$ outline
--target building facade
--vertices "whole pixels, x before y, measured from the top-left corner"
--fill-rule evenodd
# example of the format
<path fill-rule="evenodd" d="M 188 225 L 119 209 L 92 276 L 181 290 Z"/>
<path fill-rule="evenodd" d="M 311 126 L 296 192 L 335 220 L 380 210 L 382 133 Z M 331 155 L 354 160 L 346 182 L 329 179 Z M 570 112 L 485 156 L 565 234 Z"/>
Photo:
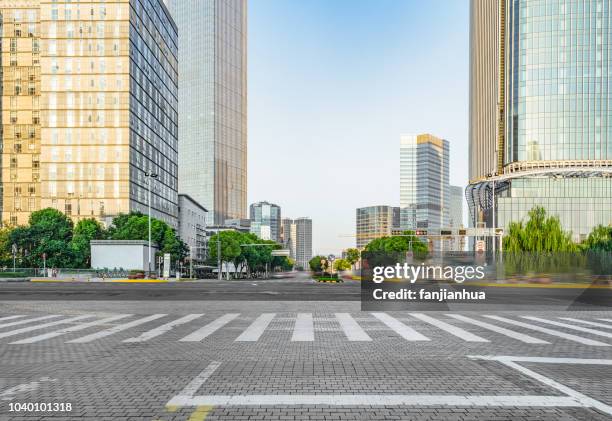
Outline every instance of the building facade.
<path fill-rule="evenodd" d="M 449 175 L 449 142 L 429 134 L 420 134 L 418 135 L 402 135 L 400 142 L 400 189 L 401 229 L 408 230 L 447 227 L 449 222 L 449 200 L 450 196 Z"/>
<path fill-rule="evenodd" d="M 195 261 L 203 262 L 206 255 L 206 218 L 207 210 L 188 195 L 179 194 L 179 212 L 178 216 L 179 226 L 178 232 L 181 239 L 189 248 L 189 257 Z"/>
<path fill-rule="evenodd" d="M 459 228 L 464 226 L 463 221 L 463 211 L 464 195 L 464 191 L 463 187 L 450 185 L 450 209 L 449 228 Z"/>
<path fill-rule="evenodd" d="M 281 243 L 285 249 L 289 250 L 290 257 L 294 259 L 296 258 L 296 242 L 297 238 L 296 225 L 293 219 L 287 218 L 283 218 L 281 222 Z"/>
<path fill-rule="evenodd" d="M 356 211 L 356 247 L 361 250 L 371 241 L 375 239 L 391 235 L 395 232 L 400 229 L 400 207 L 382 206 L 374 206 L 359 208 Z"/>
<path fill-rule="evenodd" d="M 162 0 L 120 0 L 110 3 L 103 1 L 86 2 L 30 0 L 18 1 L 0 0 L 2 24 L 2 197 L 1 222 L 7 225 L 25 225 L 31 212 L 47 207 L 56 208 L 74 219 L 94 217 L 104 221 L 115 215 L 132 211 L 146 212 L 148 208 L 148 180 L 152 181 L 152 215 L 177 228 L 178 200 L 178 125 L 177 28 Z M 153 182 L 146 173 L 158 175 Z"/>
<path fill-rule="evenodd" d="M 188 194 L 209 210 L 208 223 L 220 225 L 227 219 L 246 218 L 247 200 L 247 0 L 167 0 L 181 35 L 179 40 L 180 84 L 179 118 L 180 124 L 179 140 L 180 156 L 179 173 L 180 191 Z"/>
<path fill-rule="evenodd" d="M 250 209 L 251 232 L 265 240 L 272 240 L 281 243 L 281 210 L 280 206 L 267 202 L 260 202 L 251 204 Z"/>
<path fill-rule="evenodd" d="M 582 241 L 597 224 L 612 224 L 612 99 L 609 86 L 612 75 L 610 60 L 612 51 L 611 4 L 607 1 L 569 1 L 559 2 L 550 0 L 480 1 L 472 0 L 471 11 L 472 41 L 471 76 L 472 85 L 485 74 L 490 88 L 497 83 L 496 97 L 497 109 L 494 119 L 491 109 L 491 90 L 472 90 L 471 108 L 470 141 L 473 150 L 495 150 L 494 171 L 482 165 L 476 155 L 471 156 L 471 180 L 467 193 L 472 223 L 505 228 L 510 222 L 523 220 L 534 206 L 543 206 L 549 214 L 559 217 L 562 227 L 571 232 L 574 241 Z M 495 124 L 497 134 L 480 137 L 475 134 Z M 497 66 L 482 65 L 497 54 Z M 474 45 L 489 45 L 478 50 Z M 497 44 L 483 40 L 498 39 Z"/>
<path fill-rule="evenodd" d="M 307 270 L 309 267 L 309 261 L 313 258 L 312 243 L 312 219 L 305 217 L 301 217 L 294 220 L 296 240 L 295 241 L 295 254 L 296 266 Z"/>

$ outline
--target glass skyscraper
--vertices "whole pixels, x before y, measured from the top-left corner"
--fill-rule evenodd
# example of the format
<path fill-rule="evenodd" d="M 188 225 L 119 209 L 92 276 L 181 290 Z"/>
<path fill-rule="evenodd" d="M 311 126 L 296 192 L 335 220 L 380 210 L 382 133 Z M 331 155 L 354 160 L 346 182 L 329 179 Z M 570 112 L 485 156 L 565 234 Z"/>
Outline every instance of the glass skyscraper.
<path fill-rule="evenodd" d="M 402 230 L 410 230 L 448 227 L 450 216 L 449 153 L 449 142 L 429 134 L 421 134 L 419 135 L 402 135 L 400 142 L 400 198 L 401 218 L 400 225 Z"/>
<path fill-rule="evenodd" d="M 281 223 L 281 209 L 278 205 L 267 202 L 259 202 L 257 203 L 251 204 L 250 209 L 251 232 L 255 234 L 259 237 L 265 240 L 272 240 L 281 243 L 281 232 L 282 228 Z"/>
<path fill-rule="evenodd" d="M 383 205 L 379 206 L 373 206 L 358 208 L 356 210 L 356 247 L 362 249 L 370 242 L 375 239 L 387 236 L 390 236 L 400 228 L 400 208 Z"/>
<path fill-rule="evenodd" d="M 189 195 L 209 210 L 207 223 L 221 225 L 228 219 L 246 218 L 247 201 L 247 0 L 168 0 L 169 7 L 179 28 L 179 76 L 179 191 Z"/>
<path fill-rule="evenodd" d="M 610 2 L 602 0 L 579 1 L 573 0 L 471 0 L 471 40 L 473 53 L 471 63 L 471 105 L 470 110 L 471 178 L 467 196 L 473 222 L 492 226 L 494 217 L 496 226 L 504 228 L 511 222 L 523 219 L 533 206 L 544 206 L 550 214 L 558 216 L 564 229 L 572 232 L 575 241 L 584 239 L 595 225 L 612 223 L 612 98 L 610 94 L 612 75 L 612 39 Z M 491 97 L 497 98 L 497 111 L 491 112 Z M 489 130 L 487 137 L 477 135 L 492 125 L 498 130 Z M 482 166 L 482 157 L 492 162 Z M 476 50 L 474 44 L 488 47 Z M 491 168 L 486 173 L 478 168 Z M 488 74 L 484 84 L 482 74 Z"/>

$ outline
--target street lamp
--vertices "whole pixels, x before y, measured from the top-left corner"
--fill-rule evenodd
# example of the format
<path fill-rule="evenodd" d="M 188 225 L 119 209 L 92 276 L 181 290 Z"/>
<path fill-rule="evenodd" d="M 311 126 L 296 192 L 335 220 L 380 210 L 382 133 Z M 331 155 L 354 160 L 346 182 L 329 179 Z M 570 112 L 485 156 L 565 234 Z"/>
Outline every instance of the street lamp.
<path fill-rule="evenodd" d="M 151 243 L 152 239 L 151 230 L 151 203 L 152 199 L 151 194 L 152 189 L 151 188 L 152 180 L 158 178 L 158 174 L 150 172 L 145 172 L 145 177 L 147 177 L 148 199 L 148 259 L 148 275 L 150 278 L 151 270 Z"/>

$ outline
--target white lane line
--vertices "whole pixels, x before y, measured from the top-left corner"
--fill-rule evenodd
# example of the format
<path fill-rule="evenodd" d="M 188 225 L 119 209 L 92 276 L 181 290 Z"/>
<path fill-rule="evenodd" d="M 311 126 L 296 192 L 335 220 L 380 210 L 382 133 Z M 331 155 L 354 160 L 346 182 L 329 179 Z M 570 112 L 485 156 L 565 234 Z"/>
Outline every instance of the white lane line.
<path fill-rule="evenodd" d="M 339 323 L 344 333 L 349 341 L 372 341 L 372 339 L 361 327 L 349 313 L 335 313 L 335 316 Z"/>
<path fill-rule="evenodd" d="M 95 317 L 92 315 L 82 315 L 66 319 L 47 323 L 39 324 L 41 325 L 30 326 L 6 332 L 0 333 L 0 338 L 6 338 L 4 337 L 14 336 L 19 334 L 54 326 L 78 321 L 87 318 Z"/>
<path fill-rule="evenodd" d="M 33 391 L 40 387 L 41 383 L 48 382 L 55 382 L 57 379 L 47 377 L 43 377 L 39 379 L 39 380 L 17 385 L 0 392 L 0 400 L 6 401 L 15 399 L 17 394 L 25 393 Z"/>
<path fill-rule="evenodd" d="M 298 341 L 314 341 L 314 331 L 313 318 L 311 313 L 298 313 L 295 323 L 291 341 L 297 342 Z"/>
<path fill-rule="evenodd" d="M 544 319 L 538 317 L 532 316 L 521 316 L 522 318 L 561 327 L 591 334 L 605 337 L 612 338 L 612 332 L 605 332 L 589 328 L 569 324 L 550 320 Z"/>
<path fill-rule="evenodd" d="M 254 320 L 241 335 L 236 338 L 235 341 L 242 342 L 254 342 L 259 340 L 262 335 L 276 315 L 275 313 L 264 313 Z"/>
<path fill-rule="evenodd" d="M 11 320 L 18 318 L 25 317 L 25 315 L 12 315 L 14 316 L 9 316 L 0 318 L 0 321 Z"/>
<path fill-rule="evenodd" d="M 570 397 L 516 395 L 518 396 L 497 395 L 486 396 L 458 395 L 377 395 L 373 394 L 353 395 L 342 394 L 332 395 L 321 394 L 321 395 L 212 395 L 195 396 L 179 395 L 172 398 L 166 406 L 268 406 L 285 405 L 289 406 L 308 405 L 353 406 L 453 406 L 497 407 L 584 407 L 585 405 Z"/>
<path fill-rule="evenodd" d="M 168 314 L 155 314 L 150 316 L 139 319 L 123 324 L 117 325 L 111 328 L 104 330 L 88 335 L 72 340 L 65 342 L 68 343 L 86 343 L 91 342 L 98 339 L 103 338 L 128 329 L 151 321 L 158 319 L 167 315 Z"/>
<path fill-rule="evenodd" d="M 467 358 L 494 361 L 503 361 L 522 362 L 539 363 L 562 364 L 571 364 L 594 365 L 612 365 L 612 359 L 589 359 L 575 358 L 553 357 L 539 357 L 517 356 L 469 356 Z"/>
<path fill-rule="evenodd" d="M 575 322 L 584 324 L 592 326 L 601 327 L 609 329 L 612 329 L 612 325 L 583 320 L 567 317 L 560 317 L 560 319 Z"/>
<path fill-rule="evenodd" d="M 483 316 L 489 318 L 496 320 L 523 327 L 528 329 L 537 331 L 586 345 L 595 346 L 610 346 L 609 344 L 570 334 L 556 330 L 550 329 L 536 325 L 531 324 L 513 320 L 505 318 L 500 316 L 490 315 Z"/>
<path fill-rule="evenodd" d="M 447 316 L 451 317 L 464 322 L 472 324 L 509 337 L 520 341 L 525 343 L 536 344 L 549 344 L 549 342 L 540 339 L 535 337 L 511 330 L 501 327 L 485 322 L 475 319 L 470 318 L 462 315 L 454 314 L 447 314 Z"/>
<path fill-rule="evenodd" d="M 468 342 L 490 342 L 490 341 L 458 327 L 437 319 L 421 313 L 410 313 L 411 316 L 434 326 L 464 340 Z"/>
<path fill-rule="evenodd" d="M 612 319 L 600 318 L 598 319 L 597 320 L 608 322 L 611 322 L 612 324 Z"/>
<path fill-rule="evenodd" d="M 38 342 L 66 334 L 79 331 L 95 326 L 108 323 L 127 317 L 131 316 L 131 313 L 126 315 L 118 315 L 90 322 L 88 322 L 51 332 L 46 333 L 32 337 L 10 343 L 11 344 L 29 344 Z"/>
<path fill-rule="evenodd" d="M 197 391 L 208 379 L 218 368 L 222 363 L 217 361 L 213 361 L 184 388 L 178 395 L 192 397 Z"/>
<path fill-rule="evenodd" d="M 122 342 L 133 343 L 140 342 L 144 342 L 161 335 L 171 330 L 175 327 L 189 322 L 194 320 L 204 315 L 203 313 L 201 314 L 190 314 L 155 328 L 143 333 L 139 336 L 126 339 Z"/>
<path fill-rule="evenodd" d="M 46 320 L 53 318 L 57 318 L 62 316 L 60 315 L 46 315 L 48 316 L 44 316 L 33 318 L 34 319 L 21 320 L 13 322 L 8 323 L 0 324 L 0 328 L 2 328 L 20 325 L 26 324 L 37 321 Z"/>
<path fill-rule="evenodd" d="M 371 314 L 406 340 L 411 341 L 430 341 L 430 339 L 405 324 L 394 318 L 385 313 L 380 313 L 376 312 Z"/>
<path fill-rule="evenodd" d="M 197 342 L 202 340 L 239 316 L 239 313 L 231 313 L 222 316 L 192 333 L 179 340 L 181 342 Z"/>

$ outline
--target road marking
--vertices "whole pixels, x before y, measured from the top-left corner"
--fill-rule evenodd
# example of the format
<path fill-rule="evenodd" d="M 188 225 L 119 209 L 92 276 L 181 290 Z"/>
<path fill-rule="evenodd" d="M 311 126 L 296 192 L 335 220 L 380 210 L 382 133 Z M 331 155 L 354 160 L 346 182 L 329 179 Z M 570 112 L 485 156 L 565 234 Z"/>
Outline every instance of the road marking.
<path fill-rule="evenodd" d="M 583 327 L 555 321 L 544 319 L 538 317 L 532 316 L 521 316 L 526 319 L 540 322 L 570 329 L 605 337 L 612 338 L 612 332 L 605 332 Z"/>
<path fill-rule="evenodd" d="M 608 322 L 612 322 L 612 319 L 600 318 L 596 320 L 598 320 Z"/>
<path fill-rule="evenodd" d="M 241 342 L 243 341 L 247 342 L 251 342 L 258 341 L 264 332 L 276 315 L 275 313 L 264 313 L 254 320 L 249 326 L 235 341 Z"/>
<path fill-rule="evenodd" d="M 560 317 L 560 319 L 575 322 L 581 323 L 593 326 L 606 328 L 608 329 L 612 329 L 612 325 L 608 325 L 606 324 L 588 321 L 573 318 L 565 317 Z"/>
<path fill-rule="evenodd" d="M 430 341 L 430 339 L 423 335 L 396 319 L 392 317 L 385 313 L 377 313 L 371 313 L 371 314 L 406 340 L 411 341 Z"/>
<path fill-rule="evenodd" d="M 95 326 L 102 324 L 108 323 L 127 317 L 131 316 L 131 314 L 126 315 L 118 315 L 99 320 L 94 321 L 81 324 L 73 326 L 59 330 L 39 335 L 21 340 L 10 343 L 12 344 L 29 344 L 41 341 L 59 336 L 70 333 L 79 331 Z"/>
<path fill-rule="evenodd" d="M 86 343 L 91 342 L 98 339 L 106 337 L 111 335 L 128 329 L 160 318 L 165 316 L 168 314 L 155 314 L 150 316 L 139 319 L 104 330 L 83 337 L 68 341 L 65 343 Z"/>
<path fill-rule="evenodd" d="M 144 342 L 161 335 L 171 330 L 175 327 L 189 322 L 194 320 L 204 315 L 203 313 L 201 314 L 190 314 L 145 332 L 140 335 L 136 337 L 126 339 L 122 342 L 134 343 L 135 342 Z"/>
<path fill-rule="evenodd" d="M 14 316 L 9 316 L 0 318 L 0 321 L 11 320 L 18 318 L 25 317 L 25 315 L 12 315 Z"/>
<path fill-rule="evenodd" d="M 61 317 L 61 315 L 47 315 L 49 316 L 44 316 L 38 317 L 31 319 L 17 321 L 8 323 L 0 324 L 0 328 L 4 328 L 7 327 L 20 325 L 29 323 L 37 321 L 45 320 L 53 318 Z"/>
<path fill-rule="evenodd" d="M 557 330 L 550 329 L 543 327 L 531 324 L 513 320 L 509 319 L 499 316 L 489 315 L 485 315 L 485 317 L 504 322 L 523 327 L 528 329 L 537 331 L 569 340 L 587 345 L 596 346 L 611 346 L 605 343 L 562 332 Z"/>
<path fill-rule="evenodd" d="M 571 364 L 594 365 L 612 365 L 612 359 L 589 359 L 575 358 L 553 357 L 538 357 L 516 356 L 468 356 L 468 358 L 493 361 L 503 361 L 522 362 L 539 363 L 562 364 Z"/>
<path fill-rule="evenodd" d="M 41 329 L 58 325 L 63 324 L 74 322 L 87 318 L 95 317 L 92 315 L 83 315 L 57 321 L 27 327 L 18 329 L 6 332 L 0 333 L 0 338 L 6 338 L 4 337 L 14 336 L 19 334 Z"/>
<path fill-rule="evenodd" d="M 201 328 L 179 340 L 179 341 L 184 342 L 197 342 L 202 340 L 219 329 L 239 316 L 239 313 L 231 313 L 222 316 Z"/>
<path fill-rule="evenodd" d="M 511 357 L 507 356 L 499 357 L 484 357 L 470 357 L 476 359 L 480 358 L 490 360 L 495 359 L 503 364 L 516 370 L 527 376 L 535 379 L 544 384 L 565 394 L 571 399 L 578 403 L 583 407 L 593 408 L 612 416 L 612 406 L 606 404 L 602 402 L 589 397 L 550 378 L 522 366 L 516 363 L 526 361 L 524 357 Z M 579 359 L 569 358 L 536 358 L 529 358 L 529 362 L 564 363 L 576 364 Z M 599 364 L 611 364 L 612 360 L 597 360 L 587 359 L 581 364 L 591 364 L 595 361 L 599 361 Z M 539 359 L 541 361 L 534 361 Z"/>
<path fill-rule="evenodd" d="M 294 328 L 291 340 L 295 342 L 302 341 L 314 341 L 314 331 L 313 318 L 311 313 L 298 313 L 294 326 Z"/>
<path fill-rule="evenodd" d="M 41 383 L 48 382 L 54 382 L 57 380 L 52 378 L 47 377 L 43 377 L 39 379 L 39 380 L 17 385 L 5 390 L 0 393 L 0 400 L 6 401 L 11 400 L 15 398 L 17 394 L 21 393 L 25 393 L 33 391 L 40 387 Z"/>
<path fill-rule="evenodd" d="M 214 406 L 197 406 L 196 409 L 191 415 L 188 420 L 189 421 L 204 421 L 206 418 L 209 412 L 213 410 Z"/>
<path fill-rule="evenodd" d="M 335 316 L 339 323 L 344 333 L 349 341 L 372 341 L 372 339 L 361 327 L 354 319 L 349 313 L 335 313 Z"/>
<path fill-rule="evenodd" d="M 474 334 L 463 329 L 445 322 L 431 317 L 421 313 L 410 313 L 411 316 L 434 326 L 464 340 L 468 342 L 490 342 L 490 341 Z"/>
<path fill-rule="evenodd" d="M 536 344 L 549 344 L 549 342 L 518 332 L 501 327 L 485 322 L 467 317 L 462 315 L 452 314 L 447 314 L 447 316 L 454 318 L 458 320 L 478 326 L 509 337 L 520 341 L 525 343 Z"/>
<path fill-rule="evenodd" d="M 183 396 L 193 396 L 199 389 L 212 375 L 220 366 L 222 362 L 213 361 L 190 382 L 184 388 L 179 394 Z M 182 406 L 169 403 L 165 406 Z"/>

